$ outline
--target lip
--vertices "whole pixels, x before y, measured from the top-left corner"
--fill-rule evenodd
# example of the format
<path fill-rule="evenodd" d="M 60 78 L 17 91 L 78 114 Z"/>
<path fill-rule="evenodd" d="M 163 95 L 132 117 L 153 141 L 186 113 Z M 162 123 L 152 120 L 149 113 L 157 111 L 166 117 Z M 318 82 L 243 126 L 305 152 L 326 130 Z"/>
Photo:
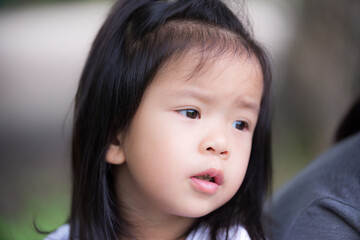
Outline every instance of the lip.
<path fill-rule="evenodd" d="M 192 185 L 196 191 L 203 193 L 209 194 L 213 194 L 217 192 L 218 187 L 223 184 L 224 180 L 223 172 L 218 169 L 212 168 L 197 174 L 191 177 L 190 178 Z M 201 176 L 204 175 L 208 175 L 213 178 L 214 178 L 214 182 L 210 182 L 196 178 L 197 176 Z"/>

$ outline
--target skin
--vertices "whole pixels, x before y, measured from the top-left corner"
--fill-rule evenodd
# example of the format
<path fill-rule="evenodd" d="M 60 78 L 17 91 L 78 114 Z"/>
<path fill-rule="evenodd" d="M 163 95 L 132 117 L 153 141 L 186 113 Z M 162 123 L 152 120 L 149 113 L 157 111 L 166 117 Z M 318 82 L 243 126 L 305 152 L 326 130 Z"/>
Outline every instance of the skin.
<path fill-rule="evenodd" d="M 253 133 L 257 122 L 263 88 L 263 79 L 260 66 L 257 60 L 244 54 L 236 57 L 231 54 L 208 58 L 200 72 L 193 72 L 200 55 L 195 51 L 190 51 L 178 60 L 172 60 L 160 69 L 145 93 L 139 108 L 126 133 L 120 133 L 110 146 L 105 157 L 108 162 L 115 165 L 116 189 L 120 203 L 125 211 L 127 219 L 134 224 L 134 231 L 139 239 L 174 239 L 184 233 L 193 223 L 196 218 L 206 215 L 226 203 L 238 190 L 243 180 L 249 161 Z M 190 178 L 211 168 L 221 171 L 224 176 L 224 181 L 213 194 L 199 191 Z"/>

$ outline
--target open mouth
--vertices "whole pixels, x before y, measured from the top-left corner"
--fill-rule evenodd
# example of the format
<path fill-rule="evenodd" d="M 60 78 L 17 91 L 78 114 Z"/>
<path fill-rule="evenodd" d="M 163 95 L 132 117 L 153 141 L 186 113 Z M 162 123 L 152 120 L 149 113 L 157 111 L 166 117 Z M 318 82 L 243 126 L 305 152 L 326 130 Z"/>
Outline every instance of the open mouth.
<path fill-rule="evenodd" d="M 221 170 L 217 170 L 217 169 L 212 168 L 200 173 L 195 175 L 193 178 L 208 182 L 210 183 L 214 183 L 218 185 L 222 185 L 223 183 L 223 178 L 224 180 L 223 174 Z"/>
<path fill-rule="evenodd" d="M 224 177 L 223 172 L 219 169 L 211 168 L 206 170 L 191 177 L 190 178 L 191 185 L 192 185 L 195 190 L 195 191 L 207 194 L 215 194 L 218 190 L 221 184 L 222 185 L 224 181 Z"/>
<path fill-rule="evenodd" d="M 206 174 L 207 175 L 195 176 L 194 176 L 195 178 L 206 181 L 215 183 L 215 177 L 211 177 L 210 175 Z"/>

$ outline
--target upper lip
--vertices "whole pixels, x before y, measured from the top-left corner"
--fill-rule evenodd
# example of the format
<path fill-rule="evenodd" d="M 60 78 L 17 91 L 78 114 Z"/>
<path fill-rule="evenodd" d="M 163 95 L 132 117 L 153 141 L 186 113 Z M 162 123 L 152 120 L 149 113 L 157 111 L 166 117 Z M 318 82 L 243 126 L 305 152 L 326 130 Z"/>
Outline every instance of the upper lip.
<path fill-rule="evenodd" d="M 204 171 L 193 176 L 194 177 L 196 177 L 204 175 L 208 175 L 214 178 L 216 184 L 221 185 L 222 185 L 224 181 L 224 177 L 223 172 L 219 169 L 211 168 Z"/>

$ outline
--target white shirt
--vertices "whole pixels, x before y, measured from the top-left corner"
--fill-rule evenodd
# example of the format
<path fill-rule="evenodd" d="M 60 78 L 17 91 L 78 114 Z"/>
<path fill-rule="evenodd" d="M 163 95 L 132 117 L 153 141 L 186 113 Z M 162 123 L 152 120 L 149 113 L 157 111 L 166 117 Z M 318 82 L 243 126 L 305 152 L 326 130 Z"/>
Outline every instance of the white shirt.
<path fill-rule="evenodd" d="M 68 240 L 69 238 L 69 232 L 70 228 L 68 224 L 67 224 L 60 227 L 54 232 L 48 236 L 43 240 Z M 230 229 L 229 234 L 229 240 L 251 240 L 246 230 L 242 227 L 238 227 L 236 228 L 234 227 Z M 197 231 L 190 233 L 186 240 L 204 240 L 209 238 L 209 229 L 202 227 L 197 230 Z M 220 237 L 221 240 L 226 238 L 225 237 L 223 238 Z"/>

